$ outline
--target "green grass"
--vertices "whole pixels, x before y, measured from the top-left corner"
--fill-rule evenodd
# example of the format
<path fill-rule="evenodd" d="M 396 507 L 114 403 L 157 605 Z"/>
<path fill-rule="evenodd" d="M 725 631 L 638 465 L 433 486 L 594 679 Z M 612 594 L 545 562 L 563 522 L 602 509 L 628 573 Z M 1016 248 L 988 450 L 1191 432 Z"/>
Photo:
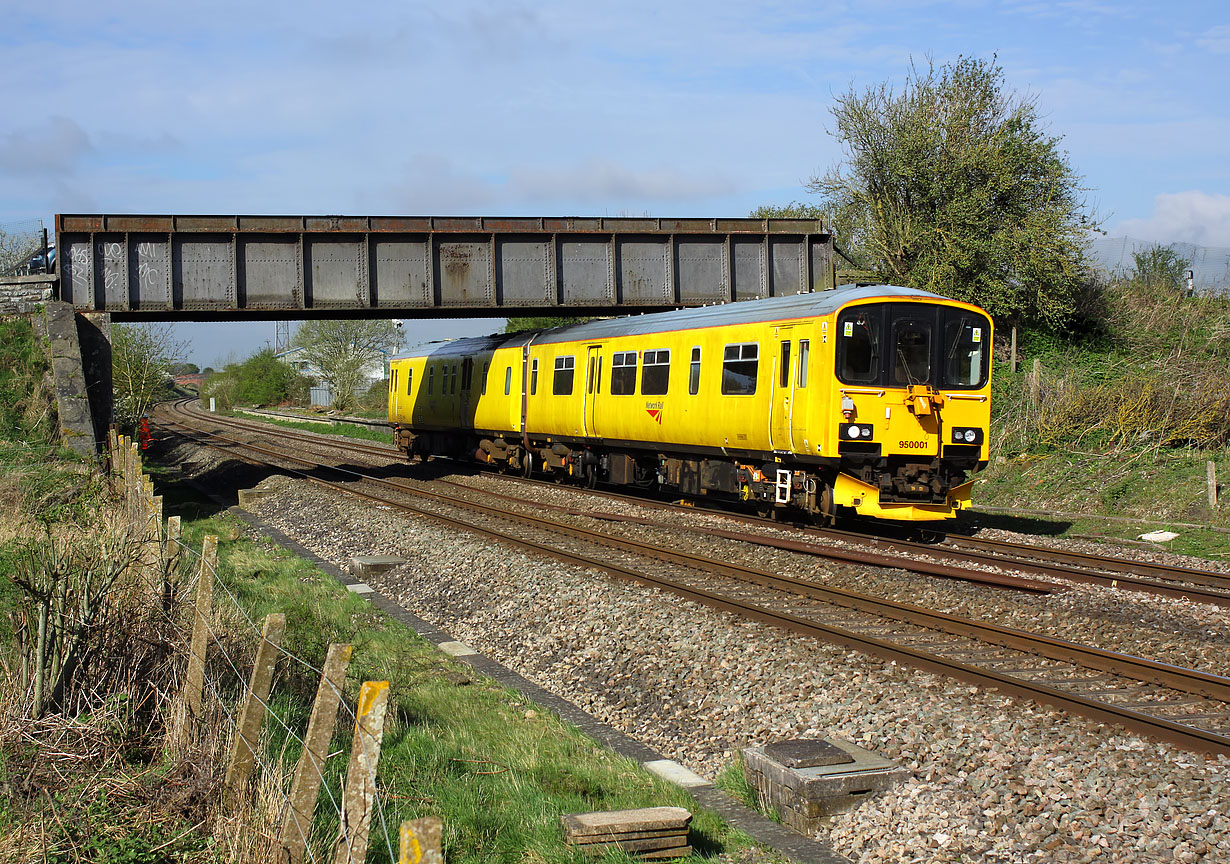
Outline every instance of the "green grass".
<path fill-rule="evenodd" d="M 973 494 L 975 511 L 980 505 L 1081 514 L 1082 518 L 975 514 L 963 516 L 962 523 L 973 520 L 979 524 L 1054 535 L 1077 534 L 1133 539 L 1145 532 L 1167 527 L 1181 535 L 1163 546 L 1170 551 L 1224 560 L 1230 553 L 1230 505 L 1230 453 L 1155 449 L 1115 455 L 1088 452 L 1044 453 L 994 461 L 980 476 Z M 1215 461 L 1221 493 L 1217 510 L 1208 507 L 1206 461 Z"/>
<path fill-rule="evenodd" d="M 244 419 L 256 419 L 262 422 L 293 429 L 329 435 L 336 435 L 375 441 L 392 445 L 392 430 L 386 428 L 344 423 L 330 424 L 315 422 L 286 420 L 263 416 L 244 415 Z M 228 413 L 232 416 L 244 414 L 240 408 Z"/>
<path fill-rule="evenodd" d="M 563 813 L 662 805 L 697 808 L 685 793 L 644 772 L 636 763 L 608 751 L 523 696 L 473 672 L 348 591 L 312 565 L 267 542 L 247 538 L 233 517 L 221 515 L 185 524 L 185 538 L 196 548 L 206 533 L 220 535 L 221 577 L 254 620 L 274 610 L 287 614 L 286 648 L 319 667 L 330 642 L 345 641 L 356 646 L 348 678 L 348 698 L 353 699 L 361 680 L 390 680 L 390 706 L 381 758 L 380 785 L 391 832 L 402 820 L 435 814 L 443 820 L 446 859 L 452 862 L 526 861 L 579 862 L 587 859 L 564 845 L 558 819 Z M 298 664 L 283 664 L 273 704 L 287 722 L 303 729 L 315 682 L 304 676 Z M 696 813 L 690 838 L 700 857 L 750 846 L 750 840 L 707 813 Z M 296 746 L 274 722 L 268 753 L 285 752 L 288 761 L 298 757 Z M 336 821 L 326 814 L 317 819 L 313 836 L 330 837 L 336 830 Z M 330 762 L 329 787 L 336 799 L 344 760 Z M 348 728 L 342 728 L 330 750 L 349 752 Z M 369 861 L 388 861 L 381 844 L 374 842 Z M 613 853 L 607 861 L 633 860 Z"/>

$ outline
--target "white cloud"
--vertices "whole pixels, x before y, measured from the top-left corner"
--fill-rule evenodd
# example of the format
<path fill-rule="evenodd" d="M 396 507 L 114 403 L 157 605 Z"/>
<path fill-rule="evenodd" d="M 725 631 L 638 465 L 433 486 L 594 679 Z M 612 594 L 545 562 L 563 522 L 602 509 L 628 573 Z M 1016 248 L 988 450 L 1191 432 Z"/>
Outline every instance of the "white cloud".
<path fill-rule="evenodd" d="M 1211 28 L 1195 40 L 1197 44 L 1212 53 L 1219 54 L 1230 54 L 1230 25 L 1219 25 Z"/>
<path fill-rule="evenodd" d="M 1162 243 L 1185 242 L 1209 246 L 1230 246 L 1230 195 L 1211 194 L 1195 190 L 1161 194 L 1155 198 L 1153 215 L 1149 218 L 1123 220 L 1111 229 L 1110 234 L 1129 236 Z"/>
<path fill-rule="evenodd" d="M 53 116 L 36 126 L 16 130 L 0 137 L 0 172 L 18 176 L 32 175 L 49 176 L 72 174 L 82 158 L 94 149 L 86 132 L 74 120 L 61 116 Z"/>

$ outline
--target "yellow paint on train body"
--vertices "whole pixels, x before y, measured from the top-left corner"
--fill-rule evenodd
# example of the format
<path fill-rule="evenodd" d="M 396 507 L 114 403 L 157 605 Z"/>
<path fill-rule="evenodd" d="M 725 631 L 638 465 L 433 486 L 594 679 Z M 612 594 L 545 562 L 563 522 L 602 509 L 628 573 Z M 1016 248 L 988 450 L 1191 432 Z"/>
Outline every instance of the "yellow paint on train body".
<path fill-rule="evenodd" d="M 884 286 L 844 286 L 831 291 L 593 322 L 562 329 L 432 344 L 391 361 L 389 422 L 408 433 L 441 436 L 534 448 L 563 444 L 563 449 L 702 460 L 728 460 L 756 474 L 769 464 L 815 480 L 833 491 L 833 503 L 869 516 L 913 521 L 949 518 L 970 502 L 966 475 L 986 463 L 989 443 L 992 323 L 979 308 L 922 291 Z"/>

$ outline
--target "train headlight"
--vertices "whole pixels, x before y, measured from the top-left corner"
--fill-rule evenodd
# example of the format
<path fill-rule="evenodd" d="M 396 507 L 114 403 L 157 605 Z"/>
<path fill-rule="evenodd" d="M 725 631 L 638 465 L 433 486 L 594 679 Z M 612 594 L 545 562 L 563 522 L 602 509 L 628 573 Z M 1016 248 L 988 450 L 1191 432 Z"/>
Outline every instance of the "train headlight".
<path fill-rule="evenodd" d="M 841 424 L 839 428 L 839 436 L 844 439 L 849 440 L 871 440 L 873 433 L 873 427 L 869 424 Z"/>
<path fill-rule="evenodd" d="M 951 441 L 955 444 L 981 444 L 983 440 L 983 430 L 978 428 L 958 427 L 954 427 L 952 431 L 952 436 Z"/>

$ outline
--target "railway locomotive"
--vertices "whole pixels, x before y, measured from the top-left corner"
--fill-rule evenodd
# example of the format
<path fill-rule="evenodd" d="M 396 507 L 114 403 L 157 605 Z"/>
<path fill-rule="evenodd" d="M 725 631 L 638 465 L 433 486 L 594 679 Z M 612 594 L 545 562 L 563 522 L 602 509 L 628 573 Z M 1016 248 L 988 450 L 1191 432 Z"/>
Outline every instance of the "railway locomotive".
<path fill-rule="evenodd" d="M 590 322 L 562 328 L 433 343 L 391 361 L 389 415 L 396 443 L 411 458 L 438 455 L 469 458 L 527 475 L 540 471 L 593 486 L 600 482 L 748 502 L 764 513 L 792 507 L 828 524 L 843 510 L 885 520 L 940 521 L 969 506 L 970 475 L 987 464 L 993 322 L 977 307 L 915 289 L 878 285 L 846 285 L 833 290 Z"/>

